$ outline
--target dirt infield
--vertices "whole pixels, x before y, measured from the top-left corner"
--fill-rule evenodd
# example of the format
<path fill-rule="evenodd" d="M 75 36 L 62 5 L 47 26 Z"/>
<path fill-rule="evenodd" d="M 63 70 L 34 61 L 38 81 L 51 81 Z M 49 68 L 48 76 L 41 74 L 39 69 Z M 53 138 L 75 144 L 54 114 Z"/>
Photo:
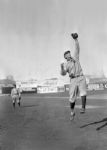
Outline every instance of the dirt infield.
<path fill-rule="evenodd" d="M 80 114 L 81 101 L 79 98 L 76 103 L 76 115 L 74 121 L 71 122 L 69 119 L 70 111 L 69 107 L 68 94 L 63 93 L 57 94 L 40 94 L 38 95 L 32 94 L 27 95 L 27 94 L 22 95 L 21 107 L 16 106 L 15 111 L 12 106 L 11 96 L 4 96 L 0 97 L 0 150 L 103 150 L 107 150 L 107 96 L 106 92 L 102 92 L 92 93 L 88 95 L 87 104 L 87 110 L 85 114 Z"/>

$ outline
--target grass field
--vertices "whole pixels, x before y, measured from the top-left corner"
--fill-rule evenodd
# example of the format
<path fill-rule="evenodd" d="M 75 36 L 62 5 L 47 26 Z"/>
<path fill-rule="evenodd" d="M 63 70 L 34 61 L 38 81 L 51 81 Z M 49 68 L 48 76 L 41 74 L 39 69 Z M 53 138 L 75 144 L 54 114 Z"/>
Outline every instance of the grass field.
<path fill-rule="evenodd" d="M 81 101 L 80 99 L 77 100 L 75 109 L 76 113 L 75 119 L 71 122 L 69 118 L 70 116 L 70 111 L 68 97 L 68 93 L 41 94 L 23 94 L 20 109 L 17 105 L 14 110 L 12 106 L 11 96 L 4 96 L 0 97 L 0 149 L 3 150 L 107 150 L 107 94 L 106 90 L 104 91 L 100 91 L 88 93 L 87 102 L 87 110 L 85 114 L 80 115 Z"/>

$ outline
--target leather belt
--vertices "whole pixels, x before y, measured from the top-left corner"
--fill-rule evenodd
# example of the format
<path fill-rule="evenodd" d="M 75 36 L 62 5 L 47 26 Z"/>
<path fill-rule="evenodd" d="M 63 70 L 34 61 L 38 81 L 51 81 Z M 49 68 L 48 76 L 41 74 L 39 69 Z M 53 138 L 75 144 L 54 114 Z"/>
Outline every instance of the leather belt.
<path fill-rule="evenodd" d="M 78 75 L 76 76 L 72 76 L 71 79 L 76 78 L 84 75 Z"/>

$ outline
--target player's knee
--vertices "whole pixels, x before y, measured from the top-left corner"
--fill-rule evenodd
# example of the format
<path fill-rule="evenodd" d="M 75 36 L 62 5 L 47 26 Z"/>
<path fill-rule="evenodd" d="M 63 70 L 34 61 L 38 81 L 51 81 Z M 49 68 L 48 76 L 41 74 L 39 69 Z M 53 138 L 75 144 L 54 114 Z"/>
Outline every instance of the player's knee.
<path fill-rule="evenodd" d="M 70 103 L 73 103 L 77 100 L 75 98 L 69 98 Z"/>

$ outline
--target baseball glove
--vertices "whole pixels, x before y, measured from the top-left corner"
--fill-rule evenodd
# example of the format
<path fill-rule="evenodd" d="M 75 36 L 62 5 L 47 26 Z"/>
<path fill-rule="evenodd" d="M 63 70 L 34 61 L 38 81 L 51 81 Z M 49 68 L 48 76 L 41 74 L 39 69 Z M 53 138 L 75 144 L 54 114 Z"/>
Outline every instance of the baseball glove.
<path fill-rule="evenodd" d="M 66 72 L 64 68 L 64 63 L 61 63 L 61 75 L 66 75 Z"/>
<path fill-rule="evenodd" d="M 77 39 L 78 38 L 78 34 L 76 33 L 72 33 L 71 35 L 73 39 Z"/>

